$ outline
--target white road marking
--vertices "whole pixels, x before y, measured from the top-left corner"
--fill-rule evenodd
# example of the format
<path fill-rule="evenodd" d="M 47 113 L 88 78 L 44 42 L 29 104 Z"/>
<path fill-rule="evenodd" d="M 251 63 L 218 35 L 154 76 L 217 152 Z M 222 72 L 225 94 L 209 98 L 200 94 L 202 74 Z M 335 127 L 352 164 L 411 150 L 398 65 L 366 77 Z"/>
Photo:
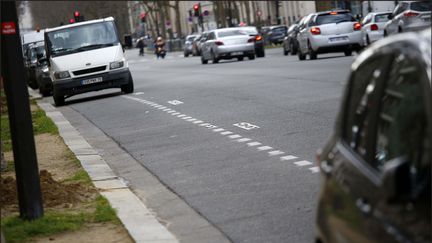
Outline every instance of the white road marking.
<path fill-rule="evenodd" d="M 183 114 L 181 114 L 176 117 L 182 118 L 180 117 L 185 117 L 187 115 Z"/>
<path fill-rule="evenodd" d="M 217 126 L 210 124 L 203 126 L 207 128 L 209 129 L 213 129 L 218 127 Z M 202 125 L 202 124 L 201 123 L 201 125 Z"/>
<path fill-rule="evenodd" d="M 313 164 L 314 163 L 304 160 L 302 161 L 294 162 L 294 164 L 296 164 L 298 166 L 304 166 Z"/>
<path fill-rule="evenodd" d="M 274 149 L 272 147 L 268 146 L 263 146 L 256 148 L 261 151 L 264 151 Z"/>
<path fill-rule="evenodd" d="M 188 119 L 187 121 L 192 122 L 198 120 L 194 118 L 190 118 L 192 119 Z"/>
<path fill-rule="evenodd" d="M 186 120 L 187 119 L 193 118 L 189 116 L 185 116 L 187 117 L 183 117 L 181 118 Z M 179 115 L 179 117 L 180 117 L 180 116 Z"/>
<path fill-rule="evenodd" d="M 169 110 L 171 111 L 167 111 L 167 113 L 174 113 L 176 111 L 174 110 Z"/>
<path fill-rule="evenodd" d="M 242 139 L 238 139 L 237 142 L 247 142 L 253 140 L 249 138 L 240 138 Z"/>
<path fill-rule="evenodd" d="M 197 124 L 203 123 L 203 121 L 199 120 L 192 123 Z"/>
<path fill-rule="evenodd" d="M 177 105 L 182 104 L 184 103 L 178 100 L 173 100 L 166 102 L 172 105 Z"/>
<path fill-rule="evenodd" d="M 233 125 L 246 130 L 250 130 L 259 128 L 260 127 L 246 122 L 241 122 L 239 123 L 233 124 Z"/>
<path fill-rule="evenodd" d="M 226 129 L 220 128 L 218 128 L 216 129 L 211 130 L 214 132 L 221 132 L 225 130 Z"/>
<path fill-rule="evenodd" d="M 291 160 L 299 158 L 298 157 L 290 155 L 281 157 L 280 158 L 281 161 L 286 161 Z"/>
<path fill-rule="evenodd" d="M 138 92 L 134 93 L 134 95 L 141 95 L 145 93 L 143 92 Z"/>
<path fill-rule="evenodd" d="M 318 173 L 320 170 L 318 166 L 314 167 L 308 168 L 312 173 Z"/>
<path fill-rule="evenodd" d="M 234 135 L 227 136 L 230 138 L 233 139 L 241 138 L 243 136 L 236 134 Z"/>
<path fill-rule="evenodd" d="M 176 113 L 172 113 L 171 115 L 177 115 L 181 113 L 178 112 L 174 112 Z"/>
<path fill-rule="evenodd" d="M 168 108 L 162 110 L 166 112 L 170 111 L 172 110 Z"/>
<path fill-rule="evenodd" d="M 219 133 L 222 135 L 226 135 L 233 134 L 233 132 L 227 131 Z"/>
<path fill-rule="evenodd" d="M 248 143 L 247 145 L 252 147 L 253 146 L 263 145 L 261 143 L 257 142 L 250 142 L 252 143 Z"/>
<path fill-rule="evenodd" d="M 168 107 L 162 106 L 157 109 L 166 109 Z"/>
<path fill-rule="evenodd" d="M 284 154 L 285 152 L 277 150 L 273 151 L 268 152 L 270 156 L 274 156 Z"/>

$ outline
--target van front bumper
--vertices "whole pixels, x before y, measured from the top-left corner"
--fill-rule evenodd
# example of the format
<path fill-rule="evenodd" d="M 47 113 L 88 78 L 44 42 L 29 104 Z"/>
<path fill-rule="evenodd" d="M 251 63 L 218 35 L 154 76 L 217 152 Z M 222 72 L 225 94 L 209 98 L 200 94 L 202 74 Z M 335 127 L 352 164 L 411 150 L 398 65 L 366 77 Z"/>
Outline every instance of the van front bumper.
<path fill-rule="evenodd" d="M 86 76 L 77 78 L 72 78 L 55 81 L 53 83 L 53 91 L 56 95 L 69 96 L 93 91 L 97 91 L 110 88 L 119 88 L 129 82 L 130 72 L 128 68 L 124 68 L 126 69 L 117 70 L 99 74 L 91 75 Z M 99 78 L 101 77 L 103 81 L 89 84 L 82 84 L 82 81 L 95 78 Z"/>

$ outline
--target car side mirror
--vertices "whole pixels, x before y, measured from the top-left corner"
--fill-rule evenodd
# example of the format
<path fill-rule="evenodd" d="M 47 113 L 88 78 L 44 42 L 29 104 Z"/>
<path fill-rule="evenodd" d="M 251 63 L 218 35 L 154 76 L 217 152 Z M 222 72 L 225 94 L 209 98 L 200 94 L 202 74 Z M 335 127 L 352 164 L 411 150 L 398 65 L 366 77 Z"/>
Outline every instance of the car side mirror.
<path fill-rule="evenodd" d="M 393 19 L 393 14 L 389 14 L 387 18 L 390 20 Z"/>
<path fill-rule="evenodd" d="M 408 159 L 405 157 L 399 157 L 389 161 L 385 163 L 383 167 L 383 171 L 381 179 L 381 192 L 389 202 L 396 201 L 404 200 L 409 198 L 411 185 L 410 182 L 410 167 Z"/>

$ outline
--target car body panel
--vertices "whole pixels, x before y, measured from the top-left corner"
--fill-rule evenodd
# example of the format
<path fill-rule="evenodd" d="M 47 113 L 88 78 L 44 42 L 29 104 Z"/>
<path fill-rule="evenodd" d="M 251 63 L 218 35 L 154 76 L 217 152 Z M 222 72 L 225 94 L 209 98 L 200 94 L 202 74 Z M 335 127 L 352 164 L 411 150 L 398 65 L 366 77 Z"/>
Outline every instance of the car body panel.
<path fill-rule="evenodd" d="M 392 13 L 390 12 L 378 12 L 374 13 L 369 13 L 362 21 L 362 27 L 361 31 L 362 35 L 363 45 L 366 46 L 384 37 L 384 29 L 387 22 L 387 17 Z M 376 30 L 371 28 L 374 25 L 379 28 Z M 383 21 L 383 17 L 384 19 L 386 21 Z"/>

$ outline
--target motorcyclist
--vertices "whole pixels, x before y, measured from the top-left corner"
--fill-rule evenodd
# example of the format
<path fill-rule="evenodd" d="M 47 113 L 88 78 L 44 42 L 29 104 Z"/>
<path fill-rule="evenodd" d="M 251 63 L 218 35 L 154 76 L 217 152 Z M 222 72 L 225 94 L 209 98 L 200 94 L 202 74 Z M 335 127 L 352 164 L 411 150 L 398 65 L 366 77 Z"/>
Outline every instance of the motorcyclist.
<path fill-rule="evenodd" d="M 144 46 L 145 48 L 144 40 L 143 38 L 139 38 L 138 43 L 137 41 L 137 46 L 139 49 L 139 54 L 140 56 L 144 56 Z"/>
<path fill-rule="evenodd" d="M 160 36 L 158 37 L 157 38 L 155 42 L 155 53 L 157 56 L 157 58 L 161 57 L 164 58 L 165 54 L 165 48 L 164 50 L 165 42 L 161 36 Z"/>

